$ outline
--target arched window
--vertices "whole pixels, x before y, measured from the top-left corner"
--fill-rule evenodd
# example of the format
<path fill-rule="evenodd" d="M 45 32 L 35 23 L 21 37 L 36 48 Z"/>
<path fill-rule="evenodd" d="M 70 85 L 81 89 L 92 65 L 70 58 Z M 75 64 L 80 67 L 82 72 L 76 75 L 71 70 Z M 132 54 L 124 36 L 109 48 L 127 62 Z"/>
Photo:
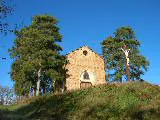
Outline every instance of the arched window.
<path fill-rule="evenodd" d="M 83 79 L 90 79 L 89 76 L 88 72 L 85 70 L 84 72 Z"/>

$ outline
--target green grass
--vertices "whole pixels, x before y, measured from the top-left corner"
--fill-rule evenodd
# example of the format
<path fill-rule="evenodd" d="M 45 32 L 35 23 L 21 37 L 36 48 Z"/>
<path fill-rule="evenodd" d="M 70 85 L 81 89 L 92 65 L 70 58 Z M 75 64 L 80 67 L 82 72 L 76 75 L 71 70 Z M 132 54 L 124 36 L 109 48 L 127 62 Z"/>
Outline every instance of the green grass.
<path fill-rule="evenodd" d="M 79 90 L 71 92 L 67 92 L 63 94 L 47 96 L 36 97 L 29 100 L 27 100 L 25 104 L 20 104 L 9 106 L 0 106 L 0 116 L 2 120 L 17 120 L 21 120 L 25 119 L 30 120 L 34 119 L 39 120 L 64 120 L 62 119 L 69 120 L 98 120 L 96 119 L 103 120 L 144 120 L 160 120 L 160 87 L 152 85 L 148 83 L 142 82 L 129 82 L 131 83 L 115 84 L 110 84 L 98 86 L 82 90 Z"/>

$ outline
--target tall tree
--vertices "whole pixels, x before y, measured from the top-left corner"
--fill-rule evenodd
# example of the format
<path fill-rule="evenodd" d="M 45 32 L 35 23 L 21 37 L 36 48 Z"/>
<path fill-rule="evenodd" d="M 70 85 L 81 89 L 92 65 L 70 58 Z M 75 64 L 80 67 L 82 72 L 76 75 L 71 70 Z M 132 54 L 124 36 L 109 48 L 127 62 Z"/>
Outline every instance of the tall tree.
<path fill-rule="evenodd" d="M 107 77 L 109 81 L 118 81 L 122 82 L 124 77 L 127 80 L 136 80 L 140 79 L 141 75 L 143 75 L 146 70 L 147 72 L 147 69 L 149 65 L 149 61 L 143 56 L 140 53 L 139 46 L 140 48 L 140 43 L 136 38 L 135 33 L 131 27 L 122 27 L 120 28 L 119 28 L 115 31 L 113 36 L 110 36 L 104 40 L 101 44 L 102 45 L 103 55 L 105 59 L 106 68 L 107 72 Z"/>
<path fill-rule="evenodd" d="M 61 34 L 59 33 L 59 29 L 57 25 L 58 21 L 53 17 L 48 15 L 39 15 L 41 16 L 37 16 L 33 17 L 33 19 L 32 24 L 28 27 L 23 28 L 19 31 L 15 32 L 16 36 L 15 43 L 11 50 L 10 49 L 11 55 L 11 57 L 15 59 L 15 61 L 12 66 L 12 72 L 11 74 L 12 78 L 15 82 L 15 88 L 17 91 L 17 93 L 20 92 L 19 94 L 23 94 L 29 93 L 30 89 L 36 90 L 37 97 L 42 89 L 45 91 L 49 85 L 55 82 L 55 81 L 59 81 L 64 80 L 65 76 L 65 69 L 63 68 L 65 61 L 65 56 L 61 55 L 60 56 L 60 51 L 63 51 L 62 50 L 61 46 L 57 44 L 57 42 L 61 42 L 62 38 Z"/>

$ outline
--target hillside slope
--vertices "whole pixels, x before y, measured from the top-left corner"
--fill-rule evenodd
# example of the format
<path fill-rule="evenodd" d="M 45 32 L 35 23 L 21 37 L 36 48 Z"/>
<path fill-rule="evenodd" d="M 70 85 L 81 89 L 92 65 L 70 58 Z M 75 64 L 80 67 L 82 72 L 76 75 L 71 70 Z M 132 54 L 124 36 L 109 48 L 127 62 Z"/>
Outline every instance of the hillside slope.
<path fill-rule="evenodd" d="M 73 92 L 67 92 L 63 94 L 47 96 L 40 97 L 34 98 L 27 103 L 23 104 L 14 105 L 5 107 L 0 105 L 0 118 L 4 120 L 9 119 L 20 119 L 18 120 L 24 119 L 28 119 L 53 120 L 53 119 L 57 120 L 61 120 L 65 119 L 70 120 L 87 120 L 85 119 L 94 120 L 98 119 L 101 120 L 107 120 L 105 119 L 114 120 L 124 119 L 129 120 L 135 119 L 140 120 L 146 119 L 151 120 L 160 120 L 160 87 L 151 85 L 151 84 L 143 82 L 129 82 L 131 83 L 115 84 L 109 84 L 90 88 L 82 90 L 78 90 Z"/>

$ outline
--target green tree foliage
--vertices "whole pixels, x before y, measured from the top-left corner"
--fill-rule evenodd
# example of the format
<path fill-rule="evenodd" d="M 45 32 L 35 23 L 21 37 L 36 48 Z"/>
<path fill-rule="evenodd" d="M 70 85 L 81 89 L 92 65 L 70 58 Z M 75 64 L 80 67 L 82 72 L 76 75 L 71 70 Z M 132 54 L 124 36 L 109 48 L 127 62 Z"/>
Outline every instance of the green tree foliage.
<path fill-rule="evenodd" d="M 124 79 L 125 77 L 127 81 L 126 68 L 126 59 L 124 54 L 122 50 L 120 49 L 123 48 L 130 49 L 129 56 L 129 60 L 130 60 L 129 64 L 130 68 L 130 79 L 133 80 L 140 80 L 141 75 L 143 75 L 146 70 L 147 72 L 147 69 L 149 65 L 149 61 L 143 56 L 140 53 L 139 46 L 140 48 L 140 43 L 136 38 L 135 33 L 131 27 L 123 27 L 119 28 L 115 31 L 113 36 L 110 36 L 104 40 L 101 44 L 102 46 L 103 54 L 105 61 L 107 73 L 107 79 L 110 81 L 118 81 L 122 82 Z"/>
<path fill-rule="evenodd" d="M 37 16 L 33 17 L 33 20 L 31 25 L 27 27 L 22 28 L 20 31 L 15 31 L 16 38 L 14 42 L 14 46 L 10 49 L 11 57 L 15 60 L 12 66 L 11 78 L 15 81 L 15 92 L 21 95 L 27 95 L 31 89 L 36 90 L 37 90 L 37 95 L 39 95 L 39 92 L 43 90 L 44 92 L 52 86 L 54 87 L 55 86 L 51 85 L 57 81 L 61 81 L 61 84 L 64 79 L 65 79 L 65 75 L 66 71 L 63 66 L 64 66 L 66 59 L 65 61 L 65 56 L 61 55 L 60 56 L 60 51 L 63 51 L 62 50 L 61 46 L 57 44 L 57 42 L 61 42 L 62 38 L 61 34 L 59 33 L 59 29 L 57 25 L 58 21 L 53 17 L 48 15 L 39 15 L 41 16 Z"/>

